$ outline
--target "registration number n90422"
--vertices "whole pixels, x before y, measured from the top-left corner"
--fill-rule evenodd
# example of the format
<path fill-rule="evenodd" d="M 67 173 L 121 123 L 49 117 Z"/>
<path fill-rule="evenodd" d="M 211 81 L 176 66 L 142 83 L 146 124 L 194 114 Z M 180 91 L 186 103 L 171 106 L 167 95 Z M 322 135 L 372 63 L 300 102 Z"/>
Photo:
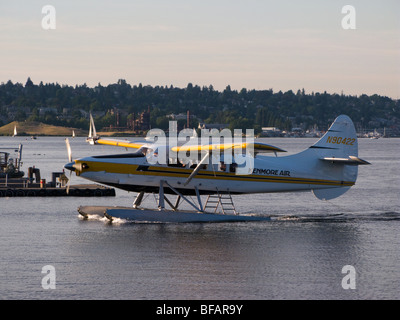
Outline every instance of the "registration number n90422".
<path fill-rule="evenodd" d="M 334 136 L 328 136 L 327 139 L 327 143 L 336 144 L 341 144 L 348 145 L 352 146 L 356 140 L 355 138 L 346 138 Z"/>

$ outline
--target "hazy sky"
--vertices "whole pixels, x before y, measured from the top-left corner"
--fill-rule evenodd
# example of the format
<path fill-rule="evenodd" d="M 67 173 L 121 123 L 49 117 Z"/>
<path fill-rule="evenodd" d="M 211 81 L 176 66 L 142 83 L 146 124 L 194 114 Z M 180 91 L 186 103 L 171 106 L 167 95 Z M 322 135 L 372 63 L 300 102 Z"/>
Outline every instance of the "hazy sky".
<path fill-rule="evenodd" d="M 29 76 L 36 85 L 41 81 L 72 85 L 85 83 L 90 86 L 116 83 L 118 79 L 125 79 L 129 84 L 170 85 L 185 87 L 190 81 L 193 85 L 206 86 L 213 85 L 215 89 L 222 90 L 228 85 L 235 89 L 272 89 L 278 91 L 305 89 L 306 93 L 317 92 L 356 94 L 378 94 L 400 99 L 400 0 L 303 0 L 244 0 L 204 0 L 200 1 L 182 0 L 116 0 L 110 1 L 0 0 L 0 82 L 11 81 L 25 83 Z M 53 5 L 56 11 L 56 30 L 46 30 L 42 28 L 42 8 L 46 5 Z M 341 12 L 344 5 L 352 5 L 356 11 L 356 30 L 346 30 L 342 28 L 342 20 L 346 15 Z"/>

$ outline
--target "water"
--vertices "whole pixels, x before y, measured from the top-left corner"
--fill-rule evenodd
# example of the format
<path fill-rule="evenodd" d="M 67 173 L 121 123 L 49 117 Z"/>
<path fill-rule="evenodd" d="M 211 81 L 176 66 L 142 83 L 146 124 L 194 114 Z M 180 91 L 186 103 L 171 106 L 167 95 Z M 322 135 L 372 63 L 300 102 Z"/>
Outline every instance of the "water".
<path fill-rule="evenodd" d="M 318 200 L 310 193 L 293 193 L 246 195 L 233 197 L 239 212 L 270 215 L 274 219 L 269 222 L 209 224 L 137 224 L 124 222 L 109 224 L 103 219 L 82 220 L 76 210 L 79 205 L 131 205 L 135 194 L 117 190 L 116 198 L 0 198 L 0 299 L 326 299 L 400 299 L 400 236 L 399 139 L 361 140 L 359 156 L 371 162 L 372 166 L 360 166 L 357 185 L 340 198 L 328 202 Z M 52 171 L 60 171 L 68 159 L 63 137 L 42 137 L 32 140 L 21 137 L 0 137 L 0 147 L 14 147 L 23 142 L 23 170 L 33 165 L 41 169 L 42 177 L 50 180 Z M 126 151 L 120 148 L 87 145 L 82 138 L 74 138 L 71 143 L 74 158 L 96 154 L 106 154 Z M 314 139 L 268 139 L 264 141 L 294 153 L 314 144 Z M 42 266 L 53 265 L 56 272 L 56 289 L 43 290 L 42 285 Z M 356 289 L 343 289 L 342 280 L 346 275 L 341 272 L 344 265 L 354 266 L 356 273 Z M 144 204 L 152 205 L 153 196 L 149 195 Z M 73 183 L 87 182 L 73 175 Z"/>

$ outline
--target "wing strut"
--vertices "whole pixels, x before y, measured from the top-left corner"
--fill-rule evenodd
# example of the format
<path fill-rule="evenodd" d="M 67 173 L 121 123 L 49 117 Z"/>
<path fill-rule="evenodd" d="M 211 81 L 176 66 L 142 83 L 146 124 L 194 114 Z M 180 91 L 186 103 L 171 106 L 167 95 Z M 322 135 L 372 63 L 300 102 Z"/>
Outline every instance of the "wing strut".
<path fill-rule="evenodd" d="M 198 164 L 194 170 L 190 175 L 184 184 L 185 187 L 194 177 L 198 172 L 203 164 L 208 160 L 210 152 L 207 152 L 206 154 Z"/>

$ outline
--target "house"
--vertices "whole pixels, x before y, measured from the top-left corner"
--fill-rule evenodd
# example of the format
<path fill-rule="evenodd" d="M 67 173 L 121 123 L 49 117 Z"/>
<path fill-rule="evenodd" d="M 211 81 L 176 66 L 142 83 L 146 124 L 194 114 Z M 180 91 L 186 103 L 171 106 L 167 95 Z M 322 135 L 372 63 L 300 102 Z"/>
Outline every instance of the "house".
<path fill-rule="evenodd" d="M 199 129 L 215 129 L 222 130 L 230 126 L 227 124 L 213 124 L 199 123 L 198 128 Z"/>
<path fill-rule="evenodd" d="M 264 137 L 278 137 L 282 136 L 282 132 L 279 128 L 273 127 L 262 127 L 262 131 L 260 135 Z"/>

